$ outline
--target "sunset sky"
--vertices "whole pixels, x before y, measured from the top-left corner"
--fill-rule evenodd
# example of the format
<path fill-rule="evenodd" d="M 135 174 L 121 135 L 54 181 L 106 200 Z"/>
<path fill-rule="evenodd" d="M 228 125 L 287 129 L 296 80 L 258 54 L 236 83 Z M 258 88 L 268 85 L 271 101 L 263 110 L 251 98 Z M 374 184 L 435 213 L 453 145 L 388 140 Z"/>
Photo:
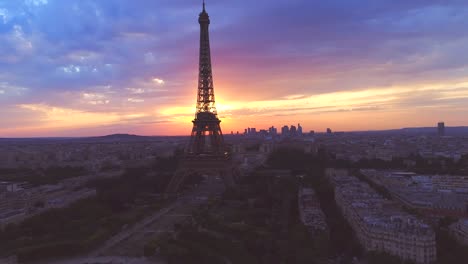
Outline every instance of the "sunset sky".
<path fill-rule="evenodd" d="M 280 0 L 207 0 L 207 10 L 211 19 L 210 33 L 215 92 L 223 132 L 240 131 L 247 127 L 265 128 L 301 123 L 305 130 L 324 131 L 328 126 L 335 131 L 368 130 L 436 125 L 437 121 L 445 121 L 447 126 L 468 125 L 468 1 L 398 0 Z M 198 15 L 201 10 L 201 0 L 0 0 L 0 137 L 87 136 L 126 133 L 145 135 L 189 135 L 195 110 L 199 39 Z"/>

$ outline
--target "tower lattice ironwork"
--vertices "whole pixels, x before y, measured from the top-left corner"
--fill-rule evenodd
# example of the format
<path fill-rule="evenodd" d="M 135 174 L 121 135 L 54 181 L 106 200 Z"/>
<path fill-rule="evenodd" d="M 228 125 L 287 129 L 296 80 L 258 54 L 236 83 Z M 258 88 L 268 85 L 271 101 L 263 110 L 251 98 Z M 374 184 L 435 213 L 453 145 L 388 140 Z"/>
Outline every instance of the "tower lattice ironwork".
<path fill-rule="evenodd" d="M 210 18 L 205 8 L 205 4 L 203 1 L 203 9 L 199 16 L 200 32 L 199 68 L 198 85 L 197 100 L 195 118 L 193 121 L 193 126 L 190 143 L 188 149 L 188 154 L 222 154 L 225 152 L 224 145 L 224 141 L 216 108 L 214 90 L 212 68 L 210 47 L 209 30 Z"/>

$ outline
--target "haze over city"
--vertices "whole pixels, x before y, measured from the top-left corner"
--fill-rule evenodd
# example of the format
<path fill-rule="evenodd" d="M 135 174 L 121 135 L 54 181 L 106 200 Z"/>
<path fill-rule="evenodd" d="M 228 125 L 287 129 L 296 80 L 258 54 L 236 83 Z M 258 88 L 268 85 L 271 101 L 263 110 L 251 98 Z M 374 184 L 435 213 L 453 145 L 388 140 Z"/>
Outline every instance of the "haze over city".
<path fill-rule="evenodd" d="M 248 126 L 263 127 L 289 125 L 300 122 L 306 130 L 324 131 L 328 127 L 338 130 L 372 130 L 407 127 L 433 126 L 440 120 L 451 126 L 465 125 L 468 108 L 468 38 L 468 3 L 464 1 L 336 1 L 223 1 L 208 1 L 212 21 L 211 36 L 217 107 L 225 132 L 241 131 Z M 194 115 L 198 57 L 198 25 L 192 21 L 200 8 L 200 1 L 138 1 L 138 6 L 130 1 L 33 0 L 19 1 L 2 0 L 0 4 L 0 66 L 1 137 L 85 136 L 124 133 L 147 135 L 188 135 Z"/>

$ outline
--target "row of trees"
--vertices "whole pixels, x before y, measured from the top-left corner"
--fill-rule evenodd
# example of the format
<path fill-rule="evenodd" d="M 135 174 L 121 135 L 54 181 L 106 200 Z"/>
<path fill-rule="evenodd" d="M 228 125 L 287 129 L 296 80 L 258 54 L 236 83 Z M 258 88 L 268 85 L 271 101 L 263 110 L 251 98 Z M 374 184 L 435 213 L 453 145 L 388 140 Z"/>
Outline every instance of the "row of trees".
<path fill-rule="evenodd" d="M 355 163 L 343 160 L 337 160 L 323 149 L 320 149 L 316 155 L 303 153 L 300 149 L 280 149 L 270 155 L 269 162 L 270 166 L 275 168 L 288 169 L 297 174 L 306 171 L 306 177 L 300 180 L 302 184 L 310 186 L 314 188 L 320 203 L 321 208 L 324 212 L 330 231 L 330 238 L 326 254 L 330 258 L 335 258 L 341 263 L 351 263 L 355 257 L 370 263 L 400 264 L 403 263 L 399 258 L 384 253 L 372 252 L 365 253 L 357 240 L 351 227 L 338 208 L 334 199 L 334 188 L 327 180 L 324 172 L 327 167 L 346 168 L 353 170 L 361 168 L 401 168 L 403 165 L 403 160 L 396 160 L 389 162 L 378 160 L 365 160 Z M 384 192 L 387 190 L 380 190 Z"/>
<path fill-rule="evenodd" d="M 87 172 L 84 167 L 79 167 L 65 166 L 63 167 L 51 167 L 43 169 L 38 169 L 34 170 L 28 169 L 4 169 L 0 170 L 0 180 L 4 181 L 19 182 L 27 182 L 35 186 L 47 184 L 55 184 L 62 180 L 69 178 L 85 175 Z"/>
<path fill-rule="evenodd" d="M 404 169 L 413 171 L 417 173 L 426 174 L 468 175 L 468 155 L 465 155 L 456 162 L 454 159 L 441 157 L 437 158 L 424 158 L 418 155 L 411 155 L 410 157 L 404 158 L 395 157 L 389 161 L 378 159 L 362 159 L 356 162 L 352 162 L 347 160 L 336 160 L 332 159 L 334 164 L 339 167 L 354 168 L 363 168 L 386 169 Z"/>

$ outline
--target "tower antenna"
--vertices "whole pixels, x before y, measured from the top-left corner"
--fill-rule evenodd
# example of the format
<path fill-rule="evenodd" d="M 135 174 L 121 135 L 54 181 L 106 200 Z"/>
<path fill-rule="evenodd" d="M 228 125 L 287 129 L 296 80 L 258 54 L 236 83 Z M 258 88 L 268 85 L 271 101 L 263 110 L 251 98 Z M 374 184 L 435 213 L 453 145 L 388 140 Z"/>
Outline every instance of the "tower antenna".
<path fill-rule="evenodd" d="M 203 0 L 203 10 L 205 13 L 205 0 Z"/>

